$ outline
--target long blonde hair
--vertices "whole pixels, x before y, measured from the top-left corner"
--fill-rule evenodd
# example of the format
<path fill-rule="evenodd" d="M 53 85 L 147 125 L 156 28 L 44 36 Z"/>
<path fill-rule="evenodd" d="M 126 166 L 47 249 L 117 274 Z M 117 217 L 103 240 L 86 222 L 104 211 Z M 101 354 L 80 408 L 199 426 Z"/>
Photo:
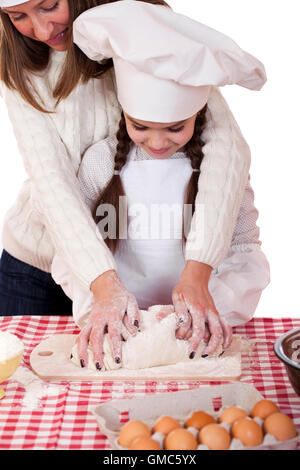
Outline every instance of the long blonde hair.
<path fill-rule="evenodd" d="M 30 74 L 34 74 L 45 70 L 48 65 L 50 56 L 50 50 L 49 46 L 41 42 L 33 40 L 19 33 L 12 23 L 8 15 L 0 10 L 0 79 L 9 88 L 16 91 L 33 107 L 42 112 L 48 112 L 39 102 L 37 98 L 38 94 L 32 87 L 30 80 Z M 59 102 L 63 99 L 67 98 L 81 80 L 84 84 L 91 78 L 100 78 L 102 74 L 111 68 L 113 64 L 111 59 L 100 64 L 87 58 L 83 52 L 73 43 L 73 35 L 69 34 L 67 52 L 65 62 L 53 92 L 53 97 Z M 75 19 L 86 10 L 100 5 L 113 2 L 118 0 L 68 0 L 70 15 L 70 24 L 72 25 Z M 164 0 L 136 0 L 150 3 L 168 6 Z"/>

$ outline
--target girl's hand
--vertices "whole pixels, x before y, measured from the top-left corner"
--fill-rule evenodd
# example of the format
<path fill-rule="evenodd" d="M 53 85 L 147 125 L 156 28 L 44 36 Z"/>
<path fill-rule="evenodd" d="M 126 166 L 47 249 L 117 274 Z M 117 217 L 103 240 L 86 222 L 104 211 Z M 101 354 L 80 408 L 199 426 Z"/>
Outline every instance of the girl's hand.
<path fill-rule="evenodd" d="M 77 343 L 80 361 L 82 367 L 86 366 L 88 361 L 87 348 L 89 343 L 91 347 L 96 367 L 100 371 L 103 367 L 103 344 L 104 334 L 108 331 L 110 345 L 112 354 L 116 363 L 120 363 L 122 356 L 122 350 L 121 346 L 122 342 L 121 332 L 123 323 L 130 334 L 134 335 L 137 333 L 139 325 L 139 309 L 135 297 L 127 291 L 115 271 L 107 271 L 96 279 L 91 286 L 91 290 L 94 295 L 94 303 L 86 325 L 81 331 L 77 339 Z"/>
<path fill-rule="evenodd" d="M 230 344 L 232 336 L 232 330 L 225 320 L 220 317 L 217 311 L 208 289 L 208 283 L 212 268 L 205 264 L 194 261 L 188 261 L 178 284 L 174 289 L 172 298 L 177 319 L 178 327 L 176 335 L 177 339 L 188 339 L 189 343 L 189 358 L 193 358 L 201 340 L 208 340 L 207 347 L 204 349 L 203 354 L 211 354 L 215 352 L 220 343 L 226 349 Z"/>

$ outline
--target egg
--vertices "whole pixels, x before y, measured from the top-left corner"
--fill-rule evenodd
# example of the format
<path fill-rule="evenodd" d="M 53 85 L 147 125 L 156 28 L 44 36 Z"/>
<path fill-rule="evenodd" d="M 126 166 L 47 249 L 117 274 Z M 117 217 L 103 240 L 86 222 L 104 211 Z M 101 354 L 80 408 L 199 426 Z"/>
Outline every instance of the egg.
<path fill-rule="evenodd" d="M 203 411 L 196 411 L 189 417 L 185 423 L 186 428 L 187 427 L 193 427 L 199 430 L 206 425 L 211 423 L 215 423 L 215 419 L 210 415 Z"/>
<path fill-rule="evenodd" d="M 156 422 L 153 428 L 153 432 L 159 432 L 166 435 L 170 433 L 173 429 L 180 428 L 181 426 L 180 424 L 175 418 L 167 416 L 163 416 Z"/>
<path fill-rule="evenodd" d="M 263 440 L 263 433 L 261 428 L 257 422 L 250 418 L 244 418 L 234 422 L 231 430 L 233 437 L 240 440 L 246 447 L 257 446 L 261 444 Z"/>
<path fill-rule="evenodd" d="M 251 415 L 254 419 L 254 417 L 258 417 L 262 419 L 266 418 L 273 413 L 280 412 L 280 411 L 277 405 L 271 401 L 263 399 L 263 400 L 258 401 L 254 406 L 251 412 Z"/>
<path fill-rule="evenodd" d="M 135 438 L 143 436 L 144 437 L 150 437 L 151 433 L 150 428 L 144 423 L 140 421 L 134 420 L 127 422 L 122 428 L 119 435 L 119 442 L 121 446 L 125 447 L 129 447 Z"/>
<path fill-rule="evenodd" d="M 268 416 L 264 422 L 264 431 L 272 435 L 279 441 L 283 441 L 291 439 L 297 436 L 297 430 L 291 418 L 283 413 L 278 412 L 272 414 Z"/>
<path fill-rule="evenodd" d="M 170 432 L 166 437 L 164 444 L 165 450 L 193 450 L 197 449 L 197 444 L 198 446 L 197 440 L 192 433 L 182 428 L 178 428 Z"/>
<path fill-rule="evenodd" d="M 202 428 L 199 433 L 199 442 L 207 446 L 211 450 L 227 450 L 230 446 L 231 440 L 230 435 L 224 427 L 220 425 L 215 423 L 211 423 Z"/>
<path fill-rule="evenodd" d="M 225 422 L 229 424 L 233 424 L 236 420 L 247 417 L 248 415 L 246 411 L 239 407 L 235 406 L 231 406 L 231 407 L 226 408 L 221 414 L 219 418 L 220 422 Z"/>
<path fill-rule="evenodd" d="M 151 438 L 147 437 L 139 437 L 135 439 L 134 439 L 130 446 L 130 450 L 160 450 L 160 446 L 159 446 L 158 442 Z"/>

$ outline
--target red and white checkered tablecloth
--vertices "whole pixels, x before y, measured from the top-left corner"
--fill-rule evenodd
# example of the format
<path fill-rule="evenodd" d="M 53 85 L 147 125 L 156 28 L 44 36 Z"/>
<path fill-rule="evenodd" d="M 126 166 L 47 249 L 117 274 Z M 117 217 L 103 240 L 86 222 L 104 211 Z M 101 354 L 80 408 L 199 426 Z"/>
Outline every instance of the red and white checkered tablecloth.
<path fill-rule="evenodd" d="M 170 393 L 170 400 L 172 391 L 185 390 L 207 386 L 209 382 L 187 381 L 153 382 L 149 381 L 60 382 L 55 384 L 59 389 L 59 394 L 42 397 L 35 409 L 28 409 L 23 403 L 25 391 L 20 383 L 10 379 L 0 385 L 5 389 L 6 395 L 0 402 L 0 449 L 78 449 L 110 449 L 107 440 L 98 428 L 96 420 L 89 410 L 93 406 L 105 401 L 113 399 L 139 397 L 149 393 Z M 234 332 L 251 339 L 255 338 L 259 340 L 254 352 L 250 357 L 243 357 L 243 370 L 242 381 L 252 383 L 265 398 L 273 400 L 278 404 L 282 412 L 288 414 L 300 429 L 300 398 L 293 390 L 289 382 L 284 366 L 273 353 L 273 344 L 276 338 L 293 328 L 300 327 L 300 319 L 282 319 L 254 318 L 246 325 L 234 328 Z M 57 317 L 16 316 L 16 317 L 0 317 L 0 329 L 17 335 L 23 342 L 25 346 L 23 361 L 20 367 L 29 368 L 29 357 L 32 349 L 48 336 L 55 334 L 77 334 L 78 330 L 71 317 Z"/>

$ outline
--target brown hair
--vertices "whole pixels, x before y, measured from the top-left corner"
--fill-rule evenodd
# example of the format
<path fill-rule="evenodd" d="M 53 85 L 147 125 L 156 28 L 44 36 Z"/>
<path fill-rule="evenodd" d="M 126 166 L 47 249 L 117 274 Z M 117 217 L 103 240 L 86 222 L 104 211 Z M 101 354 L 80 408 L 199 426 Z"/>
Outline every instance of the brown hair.
<path fill-rule="evenodd" d="M 116 223 L 115 238 L 106 237 L 105 242 L 112 252 L 115 252 L 118 246 L 121 228 L 119 222 L 119 201 L 121 196 L 126 196 L 119 173 L 126 163 L 127 159 L 132 143 L 127 131 L 125 118 L 122 112 L 118 131 L 116 135 L 117 139 L 117 146 L 114 161 L 114 169 L 115 173 L 105 188 L 100 194 L 94 206 L 92 213 L 94 219 L 97 224 L 105 217 L 97 215 L 98 206 L 106 204 L 115 207 L 116 218 L 115 221 Z M 185 192 L 185 198 L 184 203 L 191 205 L 192 209 L 190 216 L 195 212 L 195 200 L 198 190 L 198 181 L 200 173 L 200 168 L 204 154 L 202 149 L 205 144 L 201 137 L 204 128 L 206 123 L 206 118 L 207 104 L 203 109 L 198 112 L 195 122 L 195 126 L 193 136 L 185 146 L 184 150 L 188 158 L 190 158 L 192 169 L 197 170 L 192 173 Z M 188 229 L 183 231 L 183 241 L 187 240 L 185 234 L 188 233 Z M 190 224 L 190 220 L 183 222 L 187 223 L 189 228 Z"/>
<path fill-rule="evenodd" d="M 30 74 L 35 74 L 45 70 L 49 62 L 50 54 L 50 47 L 44 43 L 31 39 L 19 33 L 12 23 L 8 15 L 0 9 L 0 80 L 3 81 L 8 88 L 18 91 L 25 101 L 41 112 L 50 112 L 43 108 L 41 100 L 33 86 L 30 80 Z M 57 83 L 53 91 L 53 97 L 58 101 L 67 98 L 81 80 L 84 84 L 91 78 L 100 78 L 102 74 L 112 67 L 113 64 L 111 59 L 100 64 L 89 59 L 73 42 L 73 37 L 71 33 L 69 36 L 67 53 L 65 63 Z M 113 2 L 118 0 L 68 0 L 70 12 L 70 24 L 72 25 L 74 21 L 80 14 L 89 9 L 100 5 Z M 164 0 L 136 0 L 148 3 L 169 6 Z"/>

